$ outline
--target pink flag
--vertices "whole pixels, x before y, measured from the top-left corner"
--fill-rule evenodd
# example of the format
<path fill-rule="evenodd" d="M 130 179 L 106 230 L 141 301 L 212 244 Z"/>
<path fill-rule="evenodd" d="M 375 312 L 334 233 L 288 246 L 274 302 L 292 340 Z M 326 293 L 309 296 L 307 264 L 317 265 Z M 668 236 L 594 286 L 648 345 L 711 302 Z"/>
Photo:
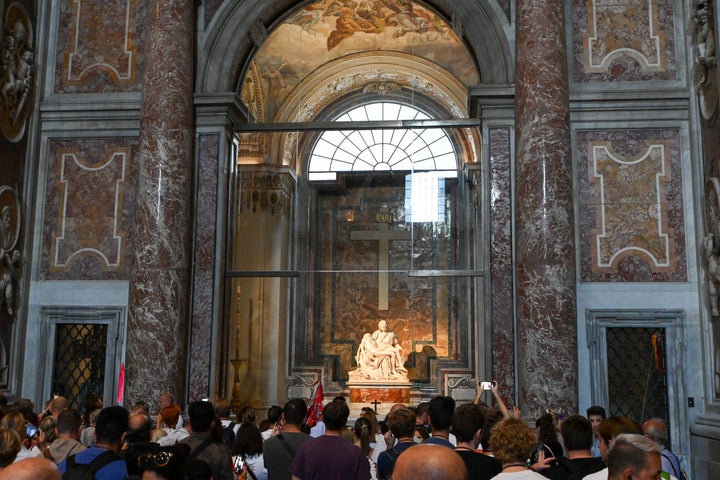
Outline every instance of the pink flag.
<path fill-rule="evenodd" d="M 117 404 L 122 406 L 124 397 L 124 386 L 125 368 L 124 363 L 125 362 L 121 363 L 119 375 L 117 393 L 118 391 L 117 398 Z"/>

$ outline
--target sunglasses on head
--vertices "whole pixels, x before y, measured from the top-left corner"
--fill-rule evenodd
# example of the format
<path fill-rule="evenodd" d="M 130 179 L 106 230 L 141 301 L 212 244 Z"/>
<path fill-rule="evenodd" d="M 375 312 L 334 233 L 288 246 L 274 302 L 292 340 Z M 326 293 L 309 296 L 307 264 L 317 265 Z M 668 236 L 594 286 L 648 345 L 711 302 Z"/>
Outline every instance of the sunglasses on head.
<path fill-rule="evenodd" d="M 162 451 L 155 454 L 143 454 L 138 457 L 138 466 L 143 469 L 147 468 L 153 464 L 160 467 L 166 467 L 170 461 L 173 457 L 173 453 L 171 452 Z"/>

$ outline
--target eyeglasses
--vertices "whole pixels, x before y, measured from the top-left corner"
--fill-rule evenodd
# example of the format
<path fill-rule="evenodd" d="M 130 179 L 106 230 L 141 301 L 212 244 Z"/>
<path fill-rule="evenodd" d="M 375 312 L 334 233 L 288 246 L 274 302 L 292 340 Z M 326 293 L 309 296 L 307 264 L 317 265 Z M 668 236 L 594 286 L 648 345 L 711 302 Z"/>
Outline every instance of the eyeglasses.
<path fill-rule="evenodd" d="M 160 467 L 164 467 L 168 465 L 173 456 L 172 452 L 162 451 L 156 454 L 143 454 L 138 457 L 138 466 L 143 469 L 147 468 L 153 464 Z"/>

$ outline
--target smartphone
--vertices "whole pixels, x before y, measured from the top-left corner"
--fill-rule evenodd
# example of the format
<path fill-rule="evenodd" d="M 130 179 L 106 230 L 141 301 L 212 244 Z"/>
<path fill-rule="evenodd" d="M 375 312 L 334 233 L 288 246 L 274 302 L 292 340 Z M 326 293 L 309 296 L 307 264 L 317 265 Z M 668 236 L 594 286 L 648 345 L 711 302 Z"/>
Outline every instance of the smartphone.
<path fill-rule="evenodd" d="M 244 466 L 244 461 L 240 455 L 239 455 L 237 456 L 236 456 L 233 462 L 233 470 L 235 474 L 239 474 L 243 472 L 242 471 Z"/>
<path fill-rule="evenodd" d="M 480 385 L 481 389 L 486 390 L 490 390 L 495 386 L 495 382 L 480 382 Z"/>

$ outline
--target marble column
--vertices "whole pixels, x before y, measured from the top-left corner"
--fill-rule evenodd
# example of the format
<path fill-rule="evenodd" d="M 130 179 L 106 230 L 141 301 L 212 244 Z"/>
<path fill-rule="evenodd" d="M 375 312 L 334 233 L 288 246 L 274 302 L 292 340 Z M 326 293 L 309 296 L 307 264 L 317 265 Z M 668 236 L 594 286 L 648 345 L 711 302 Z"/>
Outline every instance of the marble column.
<path fill-rule="evenodd" d="M 134 235 L 135 253 L 130 282 L 128 327 L 126 355 L 126 402 L 145 400 L 153 403 L 161 392 L 170 390 L 181 403 L 185 396 L 186 358 L 186 340 L 188 319 L 190 234 L 192 230 L 191 211 L 193 87 L 193 2 L 170 0 L 155 0 L 149 10 L 151 16 L 150 27 L 146 34 L 146 69 L 143 79 L 137 192 Z"/>
<path fill-rule="evenodd" d="M 519 406 L 525 416 L 534 418 L 547 408 L 563 409 L 572 412 L 577 411 L 577 350 L 575 249 L 567 67 L 563 2 L 559 0 L 517 0 L 516 59 L 516 218 L 517 358 Z"/>

